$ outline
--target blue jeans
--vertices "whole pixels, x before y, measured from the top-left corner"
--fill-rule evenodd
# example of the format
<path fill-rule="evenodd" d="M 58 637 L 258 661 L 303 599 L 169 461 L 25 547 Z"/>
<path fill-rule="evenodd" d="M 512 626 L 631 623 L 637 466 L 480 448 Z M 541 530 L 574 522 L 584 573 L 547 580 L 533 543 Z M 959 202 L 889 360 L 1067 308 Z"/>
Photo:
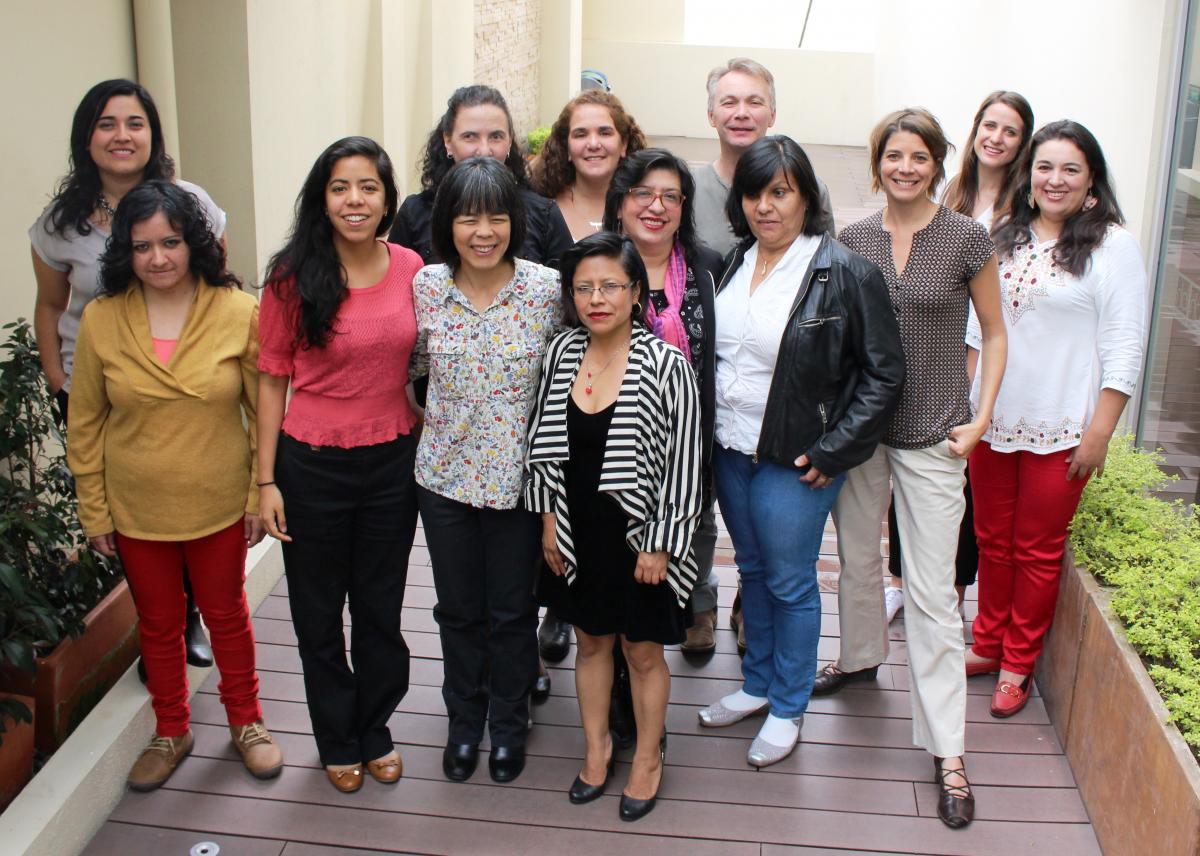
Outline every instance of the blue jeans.
<path fill-rule="evenodd" d="M 800 481 L 798 469 L 765 461 L 755 462 L 752 457 L 717 445 L 713 453 L 717 498 L 732 541 L 742 584 L 742 602 L 747 650 L 742 662 L 745 693 L 768 699 L 770 714 L 783 719 L 796 719 L 806 711 L 816 670 L 821 614 L 816 568 L 824 527 L 845 475 L 838 476 L 827 488 L 815 489 Z"/>

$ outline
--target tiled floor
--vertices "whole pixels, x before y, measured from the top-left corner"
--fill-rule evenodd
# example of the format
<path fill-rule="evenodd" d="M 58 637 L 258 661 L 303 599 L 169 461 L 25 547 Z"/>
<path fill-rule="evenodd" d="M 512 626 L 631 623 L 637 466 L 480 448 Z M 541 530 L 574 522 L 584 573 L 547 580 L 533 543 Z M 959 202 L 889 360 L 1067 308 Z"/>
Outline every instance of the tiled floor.
<path fill-rule="evenodd" d="M 221 856 L 309 856 L 364 853 L 529 854 L 703 854 L 772 856 L 862 853 L 1005 854 L 1019 853 L 1096 854 L 1100 852 L 1070 770 L 1039 696 L 1012 720 L 994 720 L 987 711 L 992 682 L 985 676 L 968 681 L 967 765 L 978 799 L 978 819 L 967 831 L 949 831 L 936 818 L 932 764 L 925 752 L 912 748 L 908 672 L 901 620 L 891 625 L 892 651 L 876 682 L 811 702 L 801 744 L 788 760 L 759 772 L 745 763 L 745 752 L 757 726 L 753 721 L 717 731 L 698 727 L 696 710 L 738 686 L 740 674 L 734 633 L 726 628 L 737 575 L 726 538 L 716 560 L 722 580 L 717 653 L 705 665 L 688 662 L 676 649 L 667 652 L 672 675 L 668 762 L 658 808 L 636 825 L 617 820 L 618 795 L 628 772 L 627 753 L 605 797 L 587 806 L 570 806 L 564 792 L 578 771 L 583 748 L 571 672 L 573 654 L 553 669 L 552 698 L 534 709 L 528 768 L 516 783 L 496 786 L 482 765 L 469 784 L 452 784 L 440 772 L 440 749 L 446 738 L 439 641 L 431 610 L 435 600 L 422 531 L 411 564 L 403 623 L 412 655 L 412 688 L 390 723 L 405 763 L 404 780 L 390 788 L 369 780 L 357 795 L 339 795 L 324 780 L 312 738 L 283 581 L 254 617 L 266 720 L 285 751 L 288 766 L 278 780 L 261 783 L 245 773 L 229 741 L 213 674 L 194 699 L 195 751 L 163 789 L 151 794 L 128 793 L 85 852 L 90 856 L 185 853 L 203 841 L 219 844 Z M 868 191 L 862 150 L 811 146 L 808 151 L 833 196 L 839 226 L 879 207 Z M 822 661 L 837 656 L 835 540 L 830 528 L 822 552 Z M 668 141 L 689 160 L 712 159 L 712 143 Z M 974 594 L 968 593 L 967 618 L 974 616 Z"/>

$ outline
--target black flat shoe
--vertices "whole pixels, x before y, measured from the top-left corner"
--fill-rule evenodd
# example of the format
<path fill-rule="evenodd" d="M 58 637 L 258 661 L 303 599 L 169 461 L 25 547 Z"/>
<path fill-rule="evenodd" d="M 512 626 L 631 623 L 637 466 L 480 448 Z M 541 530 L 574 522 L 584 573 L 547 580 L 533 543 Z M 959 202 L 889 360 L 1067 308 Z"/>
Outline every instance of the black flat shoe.
<path fill-rule="evenodd" d="M 960 770 L 948 770 L 942 767 L 942 758 L 934 757 L 935 781 L 940 787 L 937 811 L 939 817 L 946 826 L 955 829 L 964 828 L 973 821 L 975 810 L 975 800 L 965 773 L 965 767 Z M 958 773 L 967 784 L 964 786 L 952 786 L 947 783 L 947 777 Z"/>
<path fill-rule="evenodd" d="M 569 650 L 571 629 L 571 625 L 567 622 L 559 620 L 552 611 L 548 610 L 539 628 L 538 633 L 539 650 L 543 659 L 548 662 L 557 663 L 565 658 Z"/>
<path fill-rule="evenodd" d="M 205 668 L 213 666 L 214 661 L 211 647 L 202 627 L 200 614 L 193 602 L 189 599 L 187 614 L 187 621 L 184 636 L 186 651 L 186 658 L 188 665 Z"/>
<path fill-rule="evenodd" d="M 815 676 L 812 692 L 812 696 L 821 696 L 834 694 L 844 686 L 849 683 L 875 680 L 877 676 L 878 666 L 855 671 L 845 672 L 838 670 L 835 664 L 830 663 L 823 668 Z"/>
<path fill-rule="evenodd" d="M 550 694 L 551 690 L 551 679 L 545 667 L 544 663 L 539 662 L 539 668 L 531 695 L 532 702 L 536 704 L 540 704 L 546 701 Z"/>
<path fill-rule="evenodd" d="M 515 780 L 523 771 L 525 764 L 525 751 L 523 747 L 497 747 L 493 746 L 489 756 L 489 771 L 492 779 L 499 783 L 506 783 Z"/>
<path fill-rule="evenodd" d="M 148 676 L 143 658 L 139 657 L 137 663 L 137 672 L 140 682 L 144 685 L 146 685 L 148 680 Z"/>
<path fill-rule="evenodd" d="M 667 735 L 665 731 L 660 742 L 660 756 L 661 768 L 659 785 L 654 796 L 647 799 L 637 799 L 622 793 L 619 805 L 619 816 L 621 820 L 630 822 L 638 820 L 652 811 L 656 804 L 658 791 L 661 791 L 661 786 L 665 773 L 665 753 L 667 742 Z"/>
<path fill-rule="evenodd" d="M 576 777 L 568 792 L 569 802 L 578 805 L 588 803 L 598 798 L 603 794 L 615 768 L 616 758 L 616 745 L 614 740 L 611 754 L 607 765 L 605 779 L 598 785 L 593 785 L 586 782 L 580 776 Z"/>
<path fill-rule="evenodd" d="M 472 776 L 476 768 L 478 759 L 478 744 L 465 744 L 447 743 L 443 753 L 442 765 L 445 776 L 452 781 L 466 781 Z"/>

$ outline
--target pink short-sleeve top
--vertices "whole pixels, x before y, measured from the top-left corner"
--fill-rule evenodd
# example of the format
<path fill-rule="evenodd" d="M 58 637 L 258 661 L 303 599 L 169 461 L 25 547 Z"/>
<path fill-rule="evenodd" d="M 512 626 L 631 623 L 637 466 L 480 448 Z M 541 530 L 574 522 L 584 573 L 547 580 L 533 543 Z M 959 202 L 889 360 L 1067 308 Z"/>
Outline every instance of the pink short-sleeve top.
<path fill-rule="evenodd" d="M 335 317 L 332 336 L 323 347 L 304 347 L 299 332 L 299 300 L 292 280 L 270 285 L 263 290 L 259 319 L 260 349 L 258 365 L 261 372 L 290 378 L 291 395 L 281 429 L 294 439 L 311 444 L 350 448 L 387 442 L 410 433 L 417 420 L 410 407 L 406 391 L 409 361 L 417 337 L 411 282 L 422 265 L 421 257 L 411 250 L 389 242 L 390 265 L 382 280 L 370 287 L 349 289 Z"/>

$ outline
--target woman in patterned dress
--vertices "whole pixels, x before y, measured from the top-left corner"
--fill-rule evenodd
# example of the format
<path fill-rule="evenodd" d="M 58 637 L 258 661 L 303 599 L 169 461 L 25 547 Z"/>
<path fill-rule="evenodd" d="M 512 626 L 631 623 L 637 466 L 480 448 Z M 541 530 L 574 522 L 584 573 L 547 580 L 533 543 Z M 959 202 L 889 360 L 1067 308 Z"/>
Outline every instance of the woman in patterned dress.
<path fill-rule="evenodd" d="M 450 719 L 442 771 L 453 781 L 466 781 L 475 771 L 485 723 L 491 739 L 490 774 L 498 782 L 512 781 L 523 771 L 530 696 L 537 671 L 535 573 L 541 562 L 538 518 L 522 504 L 521 493 L 527 429 L 546 345 L 559 328 L 562 312 L 557 272 L 515 256 L 525 238 L 526 221 L 520 188 L 508 167 L 493 157 L 471 157 L 454 165 L 439 188 L 432 209 L 431 230 L 434 251 L 444 262 L 423 267 L 413 283 L 419 340 L 415 376 L 429 373 L 425 422 L 415 462 L 419 504 L 427 538 L 438 601 L 435 609 L 444 660 L 443 696 Z"/>
<path fill-rule="evenodd" d="M 1013 348 L 992 423 L 970 458 L 980 552 L 979 614 L 966 664 L 968 674 L 1000 673 L 990 708 L 993 716 L 1008 717 L 1020 711 L 1028 700 L 1030 676 L 1054 614 L 1067 529 L 1089 476 L 1102 471 L 1111 434 L 1138 381 L 1143 357 L 1146 275 L 1137 241 L 1127 230 L 1109 180 L 1102 150 L 1090 131 L 1077 123 L 1065 120 L 1046 125 L 1035 135 L 1008 213 L 998 221 L 994 234 L 999 255 L 1003 316 Z M 973 323 L 968 329 L 968 346 L 980 348 L 979 330 Z"/>

